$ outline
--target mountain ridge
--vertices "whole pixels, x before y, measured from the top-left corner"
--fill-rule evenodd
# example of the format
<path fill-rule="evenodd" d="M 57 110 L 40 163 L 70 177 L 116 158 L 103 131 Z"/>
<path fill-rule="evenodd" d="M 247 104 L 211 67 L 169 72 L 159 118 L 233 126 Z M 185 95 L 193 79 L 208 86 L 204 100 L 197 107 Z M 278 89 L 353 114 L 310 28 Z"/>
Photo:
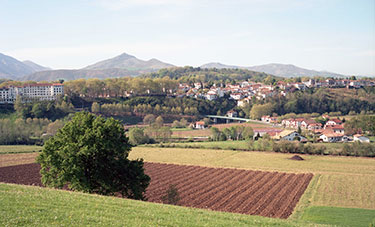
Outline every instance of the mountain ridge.
<path fill-rule="evenodd" d="M 267 73 L 273 75 L 287 78 L 292 77 L 304 77 L 302 76 L 311 77 L 317 76 L 328 77 L 345 77 L 346 75 L 325 71 L 320 71 L 307 69 L 296 66 L 292 64 L 271 63 L 262 65 L 250 66 L 240 66 L 228 65 L 217 62 L 210 62 L 199 67 L 206 68 L 233 68 L 246 69 L 254 71 Z"/>

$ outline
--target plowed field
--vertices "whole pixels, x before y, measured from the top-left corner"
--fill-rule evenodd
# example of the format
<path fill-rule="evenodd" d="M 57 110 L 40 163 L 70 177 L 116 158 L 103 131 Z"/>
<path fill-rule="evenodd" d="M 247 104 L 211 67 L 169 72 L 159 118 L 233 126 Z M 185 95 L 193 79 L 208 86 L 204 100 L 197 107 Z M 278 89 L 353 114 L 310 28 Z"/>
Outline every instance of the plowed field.
<path fill-rule="evenodd" d="M 145 163 L 145 171 L 152 179 L 146 193 L 149 202 L 162 202 L 162 198 L 171 184 L 174 184 L 178 190 L 180 198 L 178 205 L 192 207 L 209 209 L 221 211 L 257 215 L 269 217 L 286 218 L 290 215 L 312 178 L 313 174 L 296 174 L 242 170 L 236 169 L 213 168 L 194 166 L 189 166 L 169 164 Z M 33 185 L 41 185 L 40 181 L 39 164 L 27 164 L 23 165 L 4 167 L 0 168 L 0 182 L 4 182 Z"/>

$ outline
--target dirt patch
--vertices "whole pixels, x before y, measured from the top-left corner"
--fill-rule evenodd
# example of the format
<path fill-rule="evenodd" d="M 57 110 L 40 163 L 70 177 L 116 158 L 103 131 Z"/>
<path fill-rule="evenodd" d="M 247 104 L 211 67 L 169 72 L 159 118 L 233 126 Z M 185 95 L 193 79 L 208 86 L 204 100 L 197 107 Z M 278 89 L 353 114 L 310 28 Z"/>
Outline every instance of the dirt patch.
<path fill-rule="evenodd" d="M 173 184 L 177 188 L 180 199 L 178 204 L 182 206 L 208 209 L 220 211 L 256 215 L 278 218 L 287 218 L 292 213 L 294 208 L 307 187 L 313 176 L 312 174 L 296 174 L 242 170 L 236 169 L 214 168 L 195 166 L 176 165 L 172 164 L 145 163 L 145 171 L 152 179 L 146 193 L 146 196 L 150 202 L 162 203 L 162 199 L 165 195 L 169 187 Z M 0 168 L 0 182 L 12 183 L 41 186 L 39 169 L 40 170 L 39 164 L 30 164 L 6 167 Z"/>
<path fill-rule="evenodd" d="M 290 158 L 291 160 L 302 161 L 304 160 L 301 156 L 297 155 L 295 155 Z"/>

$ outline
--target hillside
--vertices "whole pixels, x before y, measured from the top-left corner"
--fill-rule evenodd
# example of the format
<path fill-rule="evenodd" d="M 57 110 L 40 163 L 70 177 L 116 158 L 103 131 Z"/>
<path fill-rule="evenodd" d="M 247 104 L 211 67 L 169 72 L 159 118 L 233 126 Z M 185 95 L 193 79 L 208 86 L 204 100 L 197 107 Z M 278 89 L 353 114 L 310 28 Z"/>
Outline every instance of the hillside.
<path fill-rule="evenodd" d="M 285 77 L 312 77 L 316 76 L 327 77 L 343 77 L 345 76 L 340 74 L 329 72 L 323 71 L 319 71 L 306 69 L 289 64 L 276 64 L 274 63 L 262 65 L 248 67 L 242 66 L 227 65 L 220 63 L 214 62 L 216 63 L 210 63 L 202 65 L 201 68 L 214 68 L 221 69 L 225 68 L 232 69 L 247 69 L 252 71 L 268 73 L 276 76 Z"/>
<path fill-rule="evenodd" d="M 268 76 L 278 79 L 278 78 L 266 73 L 258 72 L 253 71 L 245 69 L 221 68 L 222 69 L 214 68 L 203 68 L 199 67 L 195 68 L 190 66 L 183 67 L 178 67 L 166 69 L 162 69 L 157 72 L 144 75 L 144 77 L 155 78 L 162 78 L 166 76 L 172 79 L 179 79 L 184 82 L 190 81 L 213 82 L 224 82 L 234 80 L 250 80 L 259 82 L 264 80 Z"/>
<path fill-rule="evenodd" d="M 21 77 L 32 73 L 36 71 L 33 68 L 14 58 L 0 53 L 0 78 L 13 79 L 17 79 Z"/>
<path fill-rule="evenodd" d="M 45 67 L 35 63 L 29 60 L 27 60 L 22 62 L 31 68 L 36 72 L 41 71 L 51 70 L 51 68 Z"/>

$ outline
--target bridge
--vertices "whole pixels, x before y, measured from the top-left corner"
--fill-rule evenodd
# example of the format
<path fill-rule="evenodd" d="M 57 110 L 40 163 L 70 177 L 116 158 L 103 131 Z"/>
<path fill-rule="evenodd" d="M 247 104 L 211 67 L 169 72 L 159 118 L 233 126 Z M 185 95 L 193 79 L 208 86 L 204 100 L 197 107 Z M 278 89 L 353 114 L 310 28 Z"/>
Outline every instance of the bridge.
<path fill-rule="evenodd" d="M 218 119 L 219 120 L 225 121 L 225 123 L 236 122 L 252 122 L 257 123 L 270 124 L 261 121 L 253 120 L 244 118 L 234 117 L 221 116 L 215 115 L 205 115 L 205 117 L 207 117 L 213 120 L 214 123 L 218 123 Z"/>

